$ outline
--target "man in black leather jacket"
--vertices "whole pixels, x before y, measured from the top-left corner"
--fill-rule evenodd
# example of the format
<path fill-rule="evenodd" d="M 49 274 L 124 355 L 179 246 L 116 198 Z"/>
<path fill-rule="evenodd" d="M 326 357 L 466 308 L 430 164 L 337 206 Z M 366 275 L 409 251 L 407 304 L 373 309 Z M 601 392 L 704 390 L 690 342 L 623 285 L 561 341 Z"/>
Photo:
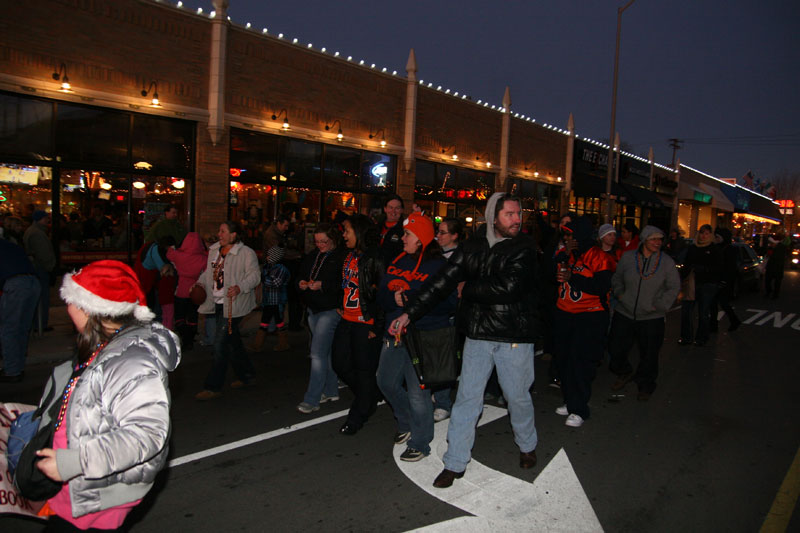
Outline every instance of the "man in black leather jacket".
<path fill-rule="evenodd" d="M 478 418 L 482 412 L 484 389 L 493 369 L 497 368 L 499 380 L 507 401 L 516 443 L 520 449 L 520 467 L 529 469 L 536 464 L 535 448 L 538 442 L 532 401 L 529 390 L 534 378 L 534 339 L 542 334 L 538 302 L 539 293 L 536 288 L 536 245 L 532 238 L 520 232 L 521 212 L 519 199 L 505 193 L 494 193 L 487 203 L 486 224 L 476 231 L 475 236 L 459 247 L 439 273 L 421 289 L 405 308 L 405 312 L 391 325 L 394 331 L 424 315 L 458 286 L 461 300 L 457 315 L 457 327 L 466 337 L 463 353 L 463 363 L 456 401 L 452 411 L 448 432 L 448 451 L 443 457 L 445 468 L 434 481 L 434 487 L 444 488 L 451 486 L 454 479 L 462 477 L 470 458 Z"/>

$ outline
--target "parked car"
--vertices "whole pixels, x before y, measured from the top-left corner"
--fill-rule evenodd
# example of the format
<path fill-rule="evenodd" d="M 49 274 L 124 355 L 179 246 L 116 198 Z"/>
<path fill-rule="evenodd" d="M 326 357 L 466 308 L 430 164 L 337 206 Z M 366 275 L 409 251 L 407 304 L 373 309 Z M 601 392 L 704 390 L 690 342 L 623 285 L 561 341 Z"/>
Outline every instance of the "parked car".
<path fill-rule="evenodd" d="M 737 267 L 738 275 L 733 290 L 734 297 L 739 294 L 741 288 L 747 288 L 753 291 L 759 290 L 762 281 L 764 270 L 763 260 L 749 244 L 741 242 L 733 242 L 732 245 L 737 251 Z"/>

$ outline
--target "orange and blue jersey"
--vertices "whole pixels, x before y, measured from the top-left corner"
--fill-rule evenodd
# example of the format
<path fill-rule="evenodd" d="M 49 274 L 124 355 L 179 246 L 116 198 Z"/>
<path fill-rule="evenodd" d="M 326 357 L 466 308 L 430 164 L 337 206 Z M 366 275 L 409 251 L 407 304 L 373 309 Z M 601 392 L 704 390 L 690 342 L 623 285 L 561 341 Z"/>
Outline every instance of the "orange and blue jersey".
<path fill-rule="evenodd" d="M 374 319 L 365 320 L 364 318 L 359 296 L 358 259 L 357 255 L 352 253 L 348 255 L 343 267 L 343 307 L 342 318 L 347 321 L 365 324 L 374 324 Z"/>
<path fill-rule="evenodd" d="M 616 268 L 616 261 L 612 254 L 605 252 L 598 246 L 594 246 L 577 258 L 570 256 L 567 265 L 571 272 L 570 279 L 560 284 L 558 292 L 557 308 L 563 311 L 571 313 L 577 313 L 607 311 L 608 307 L 608 296 L 611 284 L 611 278 Z"/>

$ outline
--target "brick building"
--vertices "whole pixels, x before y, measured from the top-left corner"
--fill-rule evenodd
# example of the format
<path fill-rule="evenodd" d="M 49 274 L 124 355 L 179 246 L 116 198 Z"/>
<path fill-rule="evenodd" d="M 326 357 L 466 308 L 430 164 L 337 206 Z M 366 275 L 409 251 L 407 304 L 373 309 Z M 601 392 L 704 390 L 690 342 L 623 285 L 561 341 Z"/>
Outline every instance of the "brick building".
<path fill-rule="evenodd" d="M 324 50 L 228 22 L 223 0 L 214 0 L 214 15 L 188 12 L 173 5 L 149 0 L 34 0 L 9 4 L 0 25 L 0 191 L 7 200 L 0 209 L 29 217 L 33 209 L 45 209 L 54 213 L 54 235 L 63 265 L 104 257 L 129 258 L 142 242 L 142 235 L 168 205 L 177 205 L 187 226 L 203 234 L 214 233 L 220 222 L 230 218 L 244 220 L 253 239 L 259 228 L 281 211 L 308 222 L 355 212 L 377 211 L 386 192 L 396 192 L 436 216 L 460 216 L 472 224 L 480 222 L 486 197 L 496 190 L 510 190 L 522 196 L 526 211 L 558 212 L 569 207 L 591 214 L 601 213 L 605 198 L 598 185 L 605 170 L 594 175 L 581 166 L 589 140 L 576 138 L 570 117 L 568 129 L 545 125 L 514 112 L 508 88 L 500 105 L 492 105 L 429 85 L 418 78 L 412 49 L 405 72 L 391 72 Z M 629 154 L 621 154 L 617 221 L 671 220 L 675 194 L 672 170 Z"/>

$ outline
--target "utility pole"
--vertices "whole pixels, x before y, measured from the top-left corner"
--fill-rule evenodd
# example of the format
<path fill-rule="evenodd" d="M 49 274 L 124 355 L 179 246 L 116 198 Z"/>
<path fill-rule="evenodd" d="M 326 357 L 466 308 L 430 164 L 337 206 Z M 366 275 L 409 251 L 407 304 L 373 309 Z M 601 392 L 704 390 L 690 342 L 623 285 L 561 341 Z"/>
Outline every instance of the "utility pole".
<path fill-rule="evenodd" d="M 619 68 L 619 58 L 621 27 L 621 21 L 623 12 L 634 3 L 635 0 L 630 0 L 623 6 L 618 8 L 617 18 L 616 37 L 613 80 L 611 116 L 606 183 L 606 204 L 605 223 L 613 223 L 614 202 L 611 197 L 611 185 L 613 173 L 612 166 L 612 162 L 614 158 L 613 147 L 613 140 L 616 130 L 616 123 L 617 92 Z"/>
<path fill-rule="evenodd" d="M 677 149 L 678 151 L 681 147 L 681 143 L 685 142 L 680 139 L 674 138 L 669 139 L 670 146 L 673 150 L 672 159 L 672 166 L 673 170 L 675 167 Z"/>

